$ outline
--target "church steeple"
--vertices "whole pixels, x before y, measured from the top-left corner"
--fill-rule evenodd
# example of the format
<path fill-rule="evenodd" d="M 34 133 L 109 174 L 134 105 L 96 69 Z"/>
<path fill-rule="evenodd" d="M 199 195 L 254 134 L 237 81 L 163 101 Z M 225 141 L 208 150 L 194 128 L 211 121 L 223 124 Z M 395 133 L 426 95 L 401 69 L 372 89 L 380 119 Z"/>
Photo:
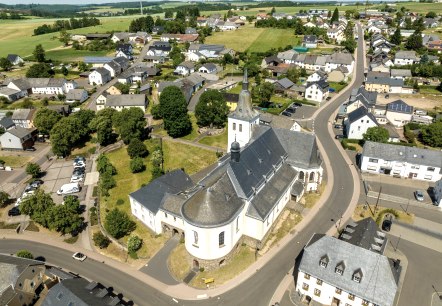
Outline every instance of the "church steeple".
<path fill-rule="evenodd" d="M 247 68 L 244 69 L 244 74 L 241 93 L 240 91 L 237 107 L 234 112 L 229 117 L 237 118 L 243 120 L 248 120 L 248 121 L 252 120 L 260 114 L 255 110 L 254 110 L 252 106 L 251 95 L 248 89 L 249 82 L 248 84 Z"/>
<path fill-rule="evenodd" d="M 242 86 L 242 90 L 244 90 L 248 91 L 248 79 L 247 68 L 245 68 L 244 71 L 243 81 Z"/>

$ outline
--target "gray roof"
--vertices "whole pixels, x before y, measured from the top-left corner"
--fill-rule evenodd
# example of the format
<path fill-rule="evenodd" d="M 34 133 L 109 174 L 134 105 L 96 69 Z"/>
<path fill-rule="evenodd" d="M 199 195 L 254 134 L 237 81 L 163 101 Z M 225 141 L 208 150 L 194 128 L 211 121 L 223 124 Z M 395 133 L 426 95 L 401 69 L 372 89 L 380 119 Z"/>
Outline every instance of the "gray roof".
<path fill-rule="evenodd" d="M 11 118 L 9 117 L 2 117 L 4 118 L 0 119 L 0 127 L 3 127 L 5 130 L 10 128 L 14 126 L 15 126 L 15 125 Z"/>
<path fill-rule="evenodd" d="M 314 234 L 305 248 L 300 263 L 299 270 L 325 282 L 377 305 L 392 306 L 394 301 L 397 289 L 397 276 L 398 272 L 393 268 L 392 263 L 386 256 L 379 254 L 329 236 Z M 335 269 L 341 262 L 345 267 L 342 275 L 335 272 Z M 353 280 L 353 274 L 358 272 L 362 273 L 361 281 L 357 282 Z M 328 262 L 325 268 L 320 265 L 320 259 L 327 257 Z"/>
<path fill-rule="evenodd" d="M 395 58 L 398 59 L 412 59 L 416 61 L 419 60 L 417 56 L 415 51 L 399 51 L 395 54 Z"/>
<path fill-rule="evenodd" d="M 20 90 L 18 90 L 6 87 L 0 87 L 0 94 L 3 95 L 8 96 L 12 96 L 17 94 L 20 93 Z"/>
<path fill-rule="evenodd" d="M 15 62 L 19 57 L 20 59 L 20 56 L 16 54 L 8 54 L 7 56 L 7 60 L 11 62 L 11 63 Z"/>
<path fill-rule="evenodd" d="M 316 35 L 304 35 L 303 40 L 304 43 L 315 43 L 317 42 L 317 38 Z"/>
<path fill-rule="evenodd" d="M 34 114 L 35 110 L 36 109 L 15 109 L 12 116 L 12 120 L 31 120 Z"/>
<path fill-rule="evenodd" d="M 399 100 L 394 101 L 387 104 L 387 111 L 392 112 L 404 113 L 409 114 L 413 114 L 413 107 L 407 104 L 403 101 L 399 99 Z"/>
<path fill-rule="evenodd" d="M 8 131 L 4 134 L 9 133 L 15 136 L 20 139 L 26 138 L 31 134 L 33 130 L 23 128 L 19 126 L 14 128 L 8 130 Z"/>
<path fill-rule="evenodd" d="M 100 67 L 95 70 L 95 71 L 101 75 L 103 76 L 105 75 L 109 75 L 110 77 L 110 71 L 102 67 Z"/>
<path fill-rule="evenodd" d="M 322 91 L 324 92 L 328 91 L 329 87 L 329 83 L 323 79 L 318 80 L 320 81 L 311 82 L 307 83 L 306 89 L 307 89 L 312 86 L 315 85 Z"/>
<path fill-rule="evenodd" d="M 74 278 L 70 279 L 66 279 L 57 284 L 50 289 L 42 303 L 42 306 L 74 305 L 79 306 L 98 306 L 123 305 L 118 297 L 110 295 L 108 289 L 101 286 L 94 282 L 89 283 L 86 279 L 80 278 Z"/>
<path fill-rule="evenodd" d="M 201 66 L 204 67 L 208 70 L 214 70 L 216 71 L 217 69 L 216 65 L 213 63 L 206 63 Z"/>
<path fill-rule="evenodd" d="M 285 89 L 288 89 L 294 85 L 294 83 L 290 80 L 288 78 L 284 78 L 279 80 L 276 82 L 278 84 Z"/>
<path fill-rule="evenodd" d="M 403 86 L 404 84 L 403 80 L 401 79 L 392 79 L 389 77 L 368 77 L 366 81 L 366 83 L 371 84 L 377 84 L 393 86 Z"/>
<path fill-rule="evenodd" d="M 382 159 L 392 161 L 406 162 L 411 164 L 429 166 L 442 168 L 442 152 L 437 150 L 423 149 L 419 148 L 388 144 L 366 141 L 363 148 L 363 156 L 373 157 Z"/>
<path fill-rule="evenodd" d="M 297 180 L 293 185 L 291 191 L 291 195 L 298 196 L 299 196 L 303 193 L 304 189 L 304 184 L 302 180 Z"/>
<path fill-rule="evenodd" d="M 112 61 L 114 59 L 111 57 L 101 57 L 85 56 L 84 58 L 84 62 L 94 64 L 94 63 L 99 64 L 104 64 Z"/>
<path fill-rule="evenodd" d="M 69 100 L 80 100 L 82 98 L 83 94 L 86 91 L 83 89 L 71 89 L 66 95 L 66 99 Z"/>
<path fill-rule="evenodd" d="M 106 100 L 106 106 L 112 107 L 113 106 L 146 106 L 146 96 L 143 94 L 124 94 L 122 95 L 109 95 Z"/>
<path fill-rule="evenodd" d="M 349 53 L 334 53 L 330 55 L 327 58 L 326 62 L 331 63 L 337 64 L 341 64 L 350 65 L 354 61 L 353 56 Z"/>
<path fill-rule="evenodd" d="M 158 211 L 161 206 L 163 201 L 166 194 L 178 194 L 190 188 L 194 185 L 191 179 L 184 171 L 177 169 L 178 170 L 171 171 L 156 179 L 147 185 L 130 194 L 130 196 L 150 211 L 154 213 Z"/>
<path fill-rule="evenodd" d="M 393 78 L 394 76 L 407 77 L 412 77 L 411 70 L 407 69 L 391 69 L 390 74 Z"/>
<path fill-rule="evenodd" d="M 339 239 L 371 251 L 383 254 L 387 243 L 387 239 L 385 236 L 385 234 L 378 230 L 378 226 L 374 220 L 370 217 L 369 217 L 356 222 L 351 221 L 345 228 L 340 235 Z"/>
<path fill-rule="evenodd" d="M 377 121 L 373 114 L 367 110 L 367 108 L 363 106 L 360 106 L 360 107 L 348 114 L 348 120 L 350 124 L 364 117 L 364 116 L 368 116 L 371 120 L 377 124 Z"/>

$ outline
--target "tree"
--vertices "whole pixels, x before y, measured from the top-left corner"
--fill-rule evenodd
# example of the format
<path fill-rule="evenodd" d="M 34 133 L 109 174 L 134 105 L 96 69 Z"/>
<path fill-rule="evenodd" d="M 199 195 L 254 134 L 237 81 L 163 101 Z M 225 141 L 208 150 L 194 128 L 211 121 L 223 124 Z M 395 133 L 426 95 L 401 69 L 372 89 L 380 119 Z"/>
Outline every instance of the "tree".
<path fill-rule="evenodd" d="M 36 178 L 40 176 L 41 174 L 41 169 L 39 165 L 35 163 L 28 163 L 26 167 L 26 173 L 34 178 Z"/>
<path fill-rule="evenodd" d="M 5 71 L 9 71 L 13 66 L 11 62 L 6 58 L 2 57 L 1 59 L 0 57 L 0 68 L 1 68 Z"/>
<path fill-rule="evenodd" d="M 256 87 L 252 90 L 253 95 L 255 100 L 262 105 L 266 104 L 270 101 L 271 97 L 273 94 L 275 89 L 273 84 L 268 82 L 263 82 L 260 86 Z"/>
<path fill-rule="evenodd" d="M 93 234 L 93 238 L 94 244 L 100 248 L 100 249 L 107 248 L 111 242 L 111 240 L 100 231 Z"/>
<path fill-rule="evenodd" d="M 227 116 L 229 111 L 224 95 L 220 92 L 215 90 L 206 90 L 200 97 L 195 109 L 195 115 L 199 126 L 210 126 L 223 127 L 227 120 Z"/>
<path fill-rule="evenodd" d="M 273 15 L 276 11 L 275 7 L 272 7 L 270 14 L 271 15 Z"/>
<path fill-rule="evenodd" d="M 437 13 L 433 11 L 429 11 L 426 15 L 425 17 L 428 18 L 437 18 Z"/>
<path fill-rule="evenodd" d="M 42 189 L 37 189 L 34 194 L 25 198 L 20 204 L 19 208 L 21 213 L 30 216 L 32 220 L 47 228 L 49 227 L 50 218 L 48 218 L 48 213 L 55 205 L 54 201 L 49 193 L 45 193 Z"/>
<path fill-rule="evenodd" d="M 50 132 L 50 139 L 53 153 L 58 156 L 62 156 L 64 157 L 69 155 L 73 147 L 83 138 L 87 135 L 88 130 L 87 125 L 85 126 L 79 118 L 75 116 L 68 116 L 70 117 L 65 117 L 58 121 L 53 127 Z"/>
<path fill-rule="evenodd" d="M 417 50 L 423 47 L 423 45 L 422 36 L 420 32 L 415 32 L 408 38 L 404 47 L 410 50 Z"/>
<path fill-rule="evenodd" d="M 138 108 L 131 108 L 127 109 L 124 109 L 120 112 L 115 113 L 113 117 L 113 123 L 116 130 L 125 144 L 129 144 L 131 140 L 135 138 L 139 139 L 143 139 L 145 136 L 145 128 L 146 122 L 143 111 Z"/>
<path fill-rule="evenodd" d="M 399 27 L 397 27 L 394 33 L 390 38 L 391 43 L 395 44 L 396 45 L 400 45 L 402 41 L 401 31 Z"/>
<path fill-rule="evenodd" d="M 45 62 L 45 51 L 42 45 L 40 44 L 36 46 L 33 52 L 33 55 L 36 61 L 39 62 Z"/>
<path fill-rule="evenodd" d="M 389 136 L 388 130 L 382 127 L 378 126 L 374 127 L 372 127 L 368 128 L 365 134 L 363 134 L 363 139 L 369 141 L 385 143 L 388 142 Z"/>
<path fill-rule="evenodd" d="M 341 42 L 341 45 L 349 52 L 353 54 L 357 46 L 357 43 L 355 39 L 354 38 L 350 38 Z"/>
<path fill-rule="evenodd" d="M 339 21 L 339 11 L 337 7 L 336 7 L 334 11 L 330 21 L 331 23 Z"/>
<path fill-rule="evenodd" d="M 53 207 L 48 213 L 48 225 L 49 229 L 54 230 L 63 234 L 76 233 L 83 227 L 84 221 L 83 217 L 78 214 L 78 208 L 73 209 L 72 205 L 76 202 L 71 202 L 71 206 L 67 205 L 58 205 Z M 79 200 L 75 199 L 77 202 Z M 78 205 L 79 208 L 79 202 Z"/>
<path fill-rule="evenodd" d="M 190 133 L 192 129 L 192 125 L 188 114 L 187 113 L 187 103 L 185 98 L 183 94 L 179 88 L 174 86 L 167 86 L 163 91 L 160 97 L 160 112 L 163 118 L 164 123 L 164 127 L 170 137 L 178 137 L 186 135 Z"/>
<path fill-rule="evenodd" d="M 16 256 L 19 257 L 27 259 L 34 259 L 34 257 L 32 253 L 30 251 L 26 250 L 22 249 L 24 250 L 21 250 L 17 251 Z"/>
<path fill-rule="evenodd" d="M 97 116 L 90 122 L 89 127 L 97 132 L 97 139 L 98 143 L 102 146 L 105 146 L 114 143 L 117 135 L 113 133 L 112 123 L 112 119 L 105 116 Z M 105 109 L 102 110 L 112 110 L 109 108 Z"/>
<path fill-rule="evenodd" d="M 158 119 L 162 119 L 161 111 L 160 106 L 159 104 L 154 104 L 151 109 L 151 114 L 153 118 L 153 119 L 158 120 Z"/>
<path fill-rule="evenodd" d="M 61 73 L 65 76 L 67 76 L 69 74 L 69 70 L 66 68 L 67 67 L 63 65 L 60 71 L 61 71 Z"/>
<path fill-rule="evenodd" d="M 61 42 L 65 45 L 63 46 L 68 46 L 70 39 L 70 34 L 64 29 L 60 31 L 59 40 Z"/>
<path fill-rule="evenodd" d="M 10 199 L 10 198 L 9 194 L 3 191 L 0 191 L 0 207 L 4 207 L 5 206 L 9 203 Z"/>
<path fill-rule="evenodd" d="M 432 147 L 442 147 L 442 121 L 438 121 L 422 128 L 421 130 L 423 143 Z"/>
<path fill-rule="evenodd" d="M 131 235 L 128 240 L 127 246 L 129 254 L 137 251 L 141 248 L 142 244 L 142 239 L 135 235 Z"/>
<path fill-rule="evenodd" d="M 36 113 L 34 120 L 34 124 L 37 128 L 41 134 L 49 134 L 53 127 L 62 117 L 60 114 L 53 110 L 46 108 L 40 108 Z"/>
<path fill-rule="evenodd" d="M 288 69 L 287 74 L 287 78 L 293 82 L 294 84 L 298 83 L 300 75 L 299 69 L 295 66 L 296 67 L 290 68 Z"/>
<path fill-rule="evenodd" d="M 143 157 L 147 156 L 149 152 L 148 151 L 146 145 L 140 140 L 136 138 L 135 138 L 131 140 L 127 148 L 128 155 L 129 155 L 131 159 L 135 158 L 136 157 Z"/>
<path fill-rule="evenodd" d="M 45 63 L 39 63 L 33 65 L 29 67 L 28 71 L 26 73 L 26 77 L 31 78 L 48 78 L 52 77 L 55 73 L 49 65 Z"/>
<path fill-rule="evenodd" d="M 112 236 L 117 239 L 121 238 L 129 234 L 135 230 L 136 226 L 135 222 L 130 219 L 128 214 L 115 208 L 107 214 L 105 218 L 105 222 L 104 226 L 107 232 Z"/>
<path fill-rule="evenodd" d="M 346 28 L 344 30 L 344 35 L 347 40 L 352 39 L 353 39 L 353 37 L 354 25 L 352 21 L 348 21 Z"/>
<path fill-rule="evenodd" d="M 420 64 L 427 64 L 429 61 L 428 53 L 424 53 L 421 57 L 420 62 Z"/>
<path fill-rule="evenodd" d="M 143 172 L 146 168 L 146 167 L 142 158 L 140 157 L 134 157 L 130 162 L 130 169 L 132 173 L 136 173 Z"/>

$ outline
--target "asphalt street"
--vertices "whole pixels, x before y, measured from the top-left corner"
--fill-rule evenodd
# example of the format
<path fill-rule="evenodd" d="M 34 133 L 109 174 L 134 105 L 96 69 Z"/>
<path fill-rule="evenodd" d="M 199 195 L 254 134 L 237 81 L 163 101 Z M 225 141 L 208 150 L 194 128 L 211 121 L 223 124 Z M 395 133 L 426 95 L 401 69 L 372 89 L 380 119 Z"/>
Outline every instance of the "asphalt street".
<path fill-rule="evenodd" d="M 346 88 L 341 96 L 326 106 L 318 115 L 315 121 L 315 131 L 326 152 L 331 164 L 332 172 L 327 174 L 328 177 L 334 176 L 334 187 L 328 199 L 322 208 L 311 222 L 300 232 L 263 267 L 248 279 L 231 290 L 219 296 L 207 300 L 195 301 L 179 301 L 178 305 L 268 305 L 271 298 L 282 279 L 293 266 L 296 258 L 313 233 L 324 233 L 335 224 L 335 220 L 339 220 L 350 203 L 353 192 L 353 180 L 349 166 L 338 149 L 339 143 L 330 137 L 328 131 L 329 117 L 350 94 L 352 88 Z M 175 305 L 171 298 L 145 284 L 140 282 L 130 275 L 121 272 L 110 266 L 90 260 L 80 263 L 73 261 L 70 253 L 64 250 L 36 243 L 11 240 L 4 240 L 0 245 L 0 252 L 15 252 L 19 249 L 25 248 L 37 255 L 42 255 L 51 263 L 76 272 L 88 278 L 101 282 L 106 285 L 111 286 L 140 305 Z M 353 87 L 358 87 L 362 84 L 364 69 L 363 37 L 362 30 L 358 27 L 359 36 L 358 45 L 359 51 L 356 63 L 355 82 Z"/>

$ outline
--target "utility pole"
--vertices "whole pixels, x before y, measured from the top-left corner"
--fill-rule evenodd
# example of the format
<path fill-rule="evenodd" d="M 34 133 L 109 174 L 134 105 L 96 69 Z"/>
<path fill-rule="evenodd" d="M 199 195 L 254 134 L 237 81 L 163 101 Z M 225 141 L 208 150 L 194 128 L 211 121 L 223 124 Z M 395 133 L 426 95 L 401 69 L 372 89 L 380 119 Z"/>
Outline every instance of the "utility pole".
<path fill-rule="evenodd" d="M 382 186 L 380 186 L 380 190 L 379 191 L 378 196 L 375 207 L 374 212 L 376 213 L 378 205 L 379 202 L 382 189 Z"/>

